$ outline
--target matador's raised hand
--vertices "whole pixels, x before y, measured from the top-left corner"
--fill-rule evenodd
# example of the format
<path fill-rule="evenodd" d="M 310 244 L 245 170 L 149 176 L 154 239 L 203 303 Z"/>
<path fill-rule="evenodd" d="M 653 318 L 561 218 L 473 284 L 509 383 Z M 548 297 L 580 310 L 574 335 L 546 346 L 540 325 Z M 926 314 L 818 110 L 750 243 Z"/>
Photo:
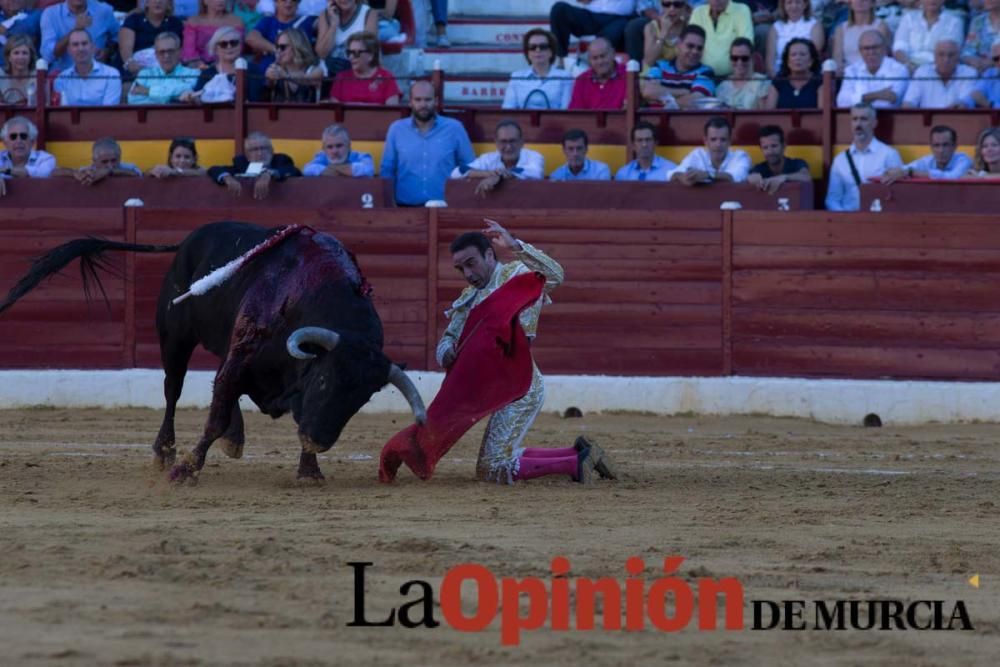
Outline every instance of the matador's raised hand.
<path fill-rule="evenodd" d="M 500 248 L 504 248 L 510 250 L 514 250 L 518 247 L 516 241 L 512 235 L 496 221 L 488 218 L 483 219 L 487 227 L 481 231 L 493 242 L 497 244 Z"/>

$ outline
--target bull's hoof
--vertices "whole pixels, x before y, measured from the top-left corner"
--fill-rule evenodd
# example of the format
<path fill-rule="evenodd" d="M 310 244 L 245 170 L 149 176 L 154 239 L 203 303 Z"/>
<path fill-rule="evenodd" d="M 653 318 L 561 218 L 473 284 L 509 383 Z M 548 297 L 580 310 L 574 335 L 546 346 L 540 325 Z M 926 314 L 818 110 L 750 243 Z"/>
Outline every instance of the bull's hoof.
<path fill-rule="evenodd" d="M 179 485 L 187 482 L 193 484 L 197 484 L 197 469 L 186 460 L 172 467 L 169 473 L 168 478 L 171 483 Z"/>
<path fill-rule="evenodd" d="M 313 471 L 299 471 L 297 475 L 297 483 L 302 486 L 320 486 L 325 485 L 326 479 L 322 472 L 318 470 Z"/>
<path fill-rule="evenodd" d="M 176 449 L 163 449 L 154 452 L 154 466 L 160 470 L 165 470 L 173 466 L 176 459 Z"/>
<path fill-rule="evenodd" d="M 243 456 L 244 446 L 244 442 L 235 442 L 227 438 L 221 438 L 218 442 L 226 456 L 233 459 L 241 459 Z"/>

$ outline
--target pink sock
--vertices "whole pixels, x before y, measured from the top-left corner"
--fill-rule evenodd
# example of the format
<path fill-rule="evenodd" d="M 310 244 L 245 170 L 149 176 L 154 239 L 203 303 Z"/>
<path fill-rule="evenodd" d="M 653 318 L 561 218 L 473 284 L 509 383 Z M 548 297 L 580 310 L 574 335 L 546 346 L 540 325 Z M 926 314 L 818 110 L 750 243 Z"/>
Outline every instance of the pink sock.
<path fill-rule="evenodd" d="M 519 461 L 519 469 L 514 478 L 525 480 L 543 476 L 557 474 L 568 475 L 574 478 L 577 473 L 578 457 L 575 451 L 569 456 L 555 457 L 551 456 L 537 457 L 522 456 Z"/>
<path fill-rule="evenodd" d="M 577 454 L 574 447 L 548 448 L 530 447 L 523 450 L 522 456 L 532 458 L 562 457 L 566 457 Z"/>

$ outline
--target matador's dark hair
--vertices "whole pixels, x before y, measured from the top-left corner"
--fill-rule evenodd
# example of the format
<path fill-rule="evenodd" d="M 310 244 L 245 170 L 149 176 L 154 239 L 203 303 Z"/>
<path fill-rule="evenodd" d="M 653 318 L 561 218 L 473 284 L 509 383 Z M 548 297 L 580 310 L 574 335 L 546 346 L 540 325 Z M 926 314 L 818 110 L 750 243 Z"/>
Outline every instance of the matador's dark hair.
<path fill-rule="evenodd" d="M 453 254 L 462 250 L 468 247 L 476 247 L 484 258 L 487 251 L 493 249 L 491 242 L 486 235 L 480 232 L 466 232 L 454 239 L 450 245 L 450 252 Z"/>

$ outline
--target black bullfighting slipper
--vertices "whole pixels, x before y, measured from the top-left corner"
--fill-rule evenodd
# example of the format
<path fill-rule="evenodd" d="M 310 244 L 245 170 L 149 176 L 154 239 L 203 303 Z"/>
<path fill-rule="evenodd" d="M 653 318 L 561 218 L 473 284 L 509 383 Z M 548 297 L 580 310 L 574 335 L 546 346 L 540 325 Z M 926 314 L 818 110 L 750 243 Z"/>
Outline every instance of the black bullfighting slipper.
<path fill-rule="evenodd" d="M 599 445 L 593 443 L 583 436 L 579 436 L 574 443 L 574 447 L 578 452 L 585 449 L 589 449 L 594 469 L 602 479 L 617 480 L 618 476 L 616 469 L 606 453 Z"/>

